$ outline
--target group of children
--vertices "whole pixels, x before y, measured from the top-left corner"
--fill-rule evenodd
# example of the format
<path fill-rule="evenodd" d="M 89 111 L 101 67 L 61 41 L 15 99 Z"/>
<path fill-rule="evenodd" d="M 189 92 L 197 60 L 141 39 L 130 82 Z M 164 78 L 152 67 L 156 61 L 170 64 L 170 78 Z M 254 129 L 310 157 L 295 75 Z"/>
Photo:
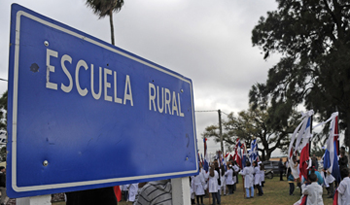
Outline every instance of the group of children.
<path fill-rule="evenodd" d="M 259 196 L 263 195 L 262 187 L 265 179 L 265 176 L 263 164 L 255 162 L 254 161 L 251 167 L 251 163 L 248 161 L 245 167 L 240 172 L 240 169 L 236 162 L 228 162 L 227 171 L 222 164 L 219 168 L 218 162 L 215 160 L 209 167 L 208 173 L 203 169 L 201 164 L 199 174 L 190 178 L 191 186 L 191 194 L 192 204 L 195 204 L 195 196 L 198 204 L 203 205 L 203 198 L 206 193 L 206 189 L 210 193 L 212 197 L 213 205 L 220 204 L 221 202 L 221 194 L 225 195 L 229 195 L 233 194 L 236 189 L 236 185 L 238 182 L 238 174 L 241 174 L 243 176 L 245 191 L 246 189 L 246 198 L 254 198 L 254 187 L 256 187 L 258 191 Z"/>
<path fill-rule="evenodd" d="M 289 194 L 292 195 L 294 191 L 294 182 L 296 181 L 298 186 L 300 187 L 300 191 L 301 199 L 293 205 L 298 205 L 302 204 L 309 205 L 324 205 L 322 196 L 323 194 L 323 186 L 325 186 L 330 195 L 329 194 L 328 198 L 333 198 L 334 204 L 341 205 L 350 205 L 350 181 L 349 176 L 350 172 L 347 165 L 343 166 L 339 166 L 341 180 L 339 184 L 336 180 L 327 170 L 322 170 L 320 173 L 315 167 L 315 163 L 316 162 L 312 161 L 312 166 L 308 171 L 307 180 L 302 177 L 300 178 L 298 171 L 299 165 L 295 155 L 290 163 L 287 174 L 288 182 L 290 186 Z M 333 185 L 335 182 L 337 189 L 333 191 Z M 301 187 L 301 182 L 303 184 Z"/>
<path fill-rule="evenodd" d="M 262 196 L 263 192 L 262 188 L 265 180 L 265 174 L 263 165 L 260 161 L 258 164 L 255 160 L 252 164 L 248 161 L 247 160 L 246 165 L 240 173 L 238 173 L 245 177 L 244 178 L 244 186 L 246 194 L 246 199 L 253 198 L 254 196 L 254 186 L 258 191 L 258 196 Z"/>
<path fill-rule="evenodd" d="M 203 198 L 206 193 L 206 189 L 211 194 L 212 198 L 213 204 L 221 204 L 221 194 L 228 195 L 233 194 L 235 190 L 235 185 L 238 181 L 237 178 L 237 174 L 240 169 L 234 161 L 233 163 L 229 162 L 227 164 L 227 171 L 223 165 L 219 166 L 218 160 L 215 160 L 209 167 L 208 173 L 204 169 L 200 163 L 200 170 L 199 174 L 190 178 L 191 198 L 192 204 L 195 204 L 195 196 L 197 200 L 197 204 L 203 205 Z"/>

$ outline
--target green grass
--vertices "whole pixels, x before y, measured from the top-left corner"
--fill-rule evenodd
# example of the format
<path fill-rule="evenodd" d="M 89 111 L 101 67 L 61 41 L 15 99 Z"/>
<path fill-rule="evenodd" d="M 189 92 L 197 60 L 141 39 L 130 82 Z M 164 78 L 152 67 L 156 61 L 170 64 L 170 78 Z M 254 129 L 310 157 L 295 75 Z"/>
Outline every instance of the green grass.
<path fill-rule="evenodd" d="M 239 180 L 240 184 L 237 184 L 237 188 L 236 192 L 232 195 L 226 196 L 221 196 L 222 205 L 260 205 L 264 204 L 275 205 L 291 205 L 300 199 L 300 194 L 299 196 L 300 190 L 295 188 L 294 195 L 290 196 L 289 193 L 289 185 L 287 181 L 279 181 L 279 177 L 275 177 L 272 179 L 266 179 L 265 184 L 263 188 L 264 196 L 256 196 L 256 193 L 254 198 L 250 199 L 245 199 L 244 196 L 242 179 Z M 333 200 L 326 197 L 327 192 L 324 188 L 323 200 L 325 205 L 332 204 Z M 133 203 L 129 202 L 122 201 L 117 204 L 120 205 L 130 205 Z M 209 205 L 209 198 L 204 198 L 204 204 Z M 59 203 L 53 203 L 53 205 L 65 205 L 64 201 Z"/>

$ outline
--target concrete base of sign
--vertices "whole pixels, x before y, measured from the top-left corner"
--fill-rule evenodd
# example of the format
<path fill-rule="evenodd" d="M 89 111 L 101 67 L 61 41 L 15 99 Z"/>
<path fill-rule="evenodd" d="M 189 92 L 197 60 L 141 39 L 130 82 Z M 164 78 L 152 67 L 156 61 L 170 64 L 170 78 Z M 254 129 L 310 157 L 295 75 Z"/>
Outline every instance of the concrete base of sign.
<path fill-rule="evenodd" d="M 190 188 L 189 177 L 182 177 L 184 178 L 179 178 L 171 179 L 172 189 L 172 204 L 181 205 L 190 205 L 191 203 L 191 197 Z"/>
<path fill-rule="evenodd" d="M 16 204 L 19 205 L 51 205 L 51 195 L 40 195 L 42 196 L 27 197 L 21 198 L 17 198 L 16 200 Z"/>

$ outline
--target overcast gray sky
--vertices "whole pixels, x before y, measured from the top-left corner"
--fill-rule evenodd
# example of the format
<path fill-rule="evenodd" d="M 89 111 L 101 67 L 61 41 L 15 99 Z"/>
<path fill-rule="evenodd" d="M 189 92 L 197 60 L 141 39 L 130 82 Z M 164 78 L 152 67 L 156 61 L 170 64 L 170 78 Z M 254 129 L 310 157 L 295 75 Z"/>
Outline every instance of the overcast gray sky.
<path fill-rule="evenodd" d="M 276 0 L 220 0 L 214 1 L 200 0 L 125 0 L 125 4 L 120 12 L 114 15 L 114 19 L 116 46 L 140 56 L 192 79 L 194 86 L 195 110 L 216 110 L 220 109 L 225 113 L 238 112 L 248 108 L 248 92 L 252 85 L 258 82 L 265 82 L 267 75 L 267 70 L 279 60 L 277 55 L 265 61 L 258 47 L 252 47 L 251 38 L 251 32 L 261 16 L 266 16 L 267 11 L 275 10 L 277 6 Z M 20 0 L 16 1 L 6 0 L 0 0 L 0 22 L 1 26 L 0 35 L 0 78 L 8 79 L 10 9 L 11 3 L 17 3 L 43 15 L 68 25 L 110 43 L 109 18 L 100 19 L 92 13 L 91 9 L 86 7 L 84 0 Z M 203 149 L 202 137 L 205 127 L 214 124 L 218 124 L 218 112 L 197 112 L 196 117 L 198 145 L 201 153 Z M 220 145 L 209 140 L 208 148 L 210 153 L 220 149 Z M 0 93 L 7 91 L 7 83 L 0 80 Z M 222 119 L 227 118 L 224 113 Z"/>

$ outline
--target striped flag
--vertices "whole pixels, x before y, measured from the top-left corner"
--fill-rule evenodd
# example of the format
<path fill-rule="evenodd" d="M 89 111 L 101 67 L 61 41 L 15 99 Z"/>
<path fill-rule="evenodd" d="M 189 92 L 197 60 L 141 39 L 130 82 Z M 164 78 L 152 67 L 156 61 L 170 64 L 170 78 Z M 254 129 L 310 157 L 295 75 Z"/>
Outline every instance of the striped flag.
<path fill-rule="evenodd" d="M 251 148 L 250 153 L 249 157 L 250 155 L 250 160 L 251 162 L 256 161 L 257 161 L 258 157 L 258 146 L 257 141 L 255 138 L 251 143 Z"/>
<path fill-rule="evenodd" d="M 309 155 L 309 150 L 310 136 L 311 136 L 310 132 L 311 116 L 308 118 L 305 130 L 303 134 L 303 140 L 301 144 L 300 163 L 299 167 L 300 173 L 306 179 L 307 179 L 308 172 L 307 168 L 309 167 L 308 159 L 310 163 L 311 161 Z"/>
<path fill-rule="evenodd" d="M 328 172 L 332 174 L 332 175 L 337 181 L 339 183 L 341 179 L 340 174 L 340 172 L 338 164 L 338 152 L 337 148 L 339 132 L 338 129 L 338 112 L 334 112 L 331 117 L 330 130 L 329 136 L 326 143 L 327 148 L 325 152 L 323 164 L 324 168 Z"/>
<path fill-rule="evenodd" d="M 244 168 L 242 166 L 242 157 L 241 146 L 242 146 L 239 138 L 237 138 L 235 148 L 235 153 L 233 158 L 234 162 L 235 160 L 236 162 L 240 168 Z"/>
<path fill-rule="evenodd" d="M 209 160 L 207 150 L 207 143 L 206 145 L 207 138 L 205 138 L 203 139 L 204 143 L 204 159 L 203 168 L 207 173 L 209 169 Z"/>
<path fill-rule="evenodd" d="M 311 118 L 314 113 L 313 110 L 311 110 L 305 113 L 302 113 L 302 120 L 301 122 L 294 131 L 292 135 L 291 140 L 288 151 L 288 159 L 292 166 L 294 164 L 292 158 L 295 153 L 299 151 L 300 153 L 300 162 L 299 166 L 300 174 L 307 178 L 307 170 L 306 170 L 308 166 L 307 160 L 311 161 L 309 158 L 309 142 L 311 137 L 310 130 Z M 294 174 L 292 175 L 297 175 L 297 173 L 292 173 Z M 293 172 L 293 168 L 292 171 Z"/>

